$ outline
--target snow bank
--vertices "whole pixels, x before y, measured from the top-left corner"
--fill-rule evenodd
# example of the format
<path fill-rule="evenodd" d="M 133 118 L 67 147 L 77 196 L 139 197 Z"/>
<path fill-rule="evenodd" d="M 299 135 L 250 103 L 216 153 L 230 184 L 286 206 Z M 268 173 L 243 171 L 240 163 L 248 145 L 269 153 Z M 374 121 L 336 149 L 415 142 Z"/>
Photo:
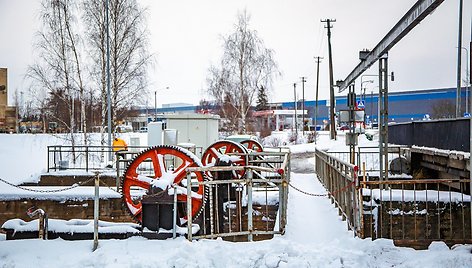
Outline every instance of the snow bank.
<path fill-rule="evenodd" d="M 52 219 L 48 219 L 48 231 L 59 233 L 93 233 L 94 229 L 94 220 L 84 220 L 76 219 L 68 220 Z M 98 228 L 98 233 L 139 233 L 139 231 L 140 225 L 133 223 L 116 223 L 103 221 L 99 221 Z M 2 225 L 2 228 L 15 230 L 17 232 L 23 232 L 38 231 L 38 219 L 27 222 L 20 219 L 13 219 L 9 220 Z"/>
<path fill-rule="evenodd" d="M 375 200 L 390 201 L 399 202 L 403 201 L 408 202 L 427 202 L 442 202 L 447 203 L 451 202 L 454 203 L 467 202 L 471 201 L 470 195 L 462 194 L 458 192 L 439 191 L 433 190 L 408 190 L 394 189 L 388 190 L 372 189 L 366 189 L 362 189 L 362 194 L 365 196 L 371 196 Z"/>

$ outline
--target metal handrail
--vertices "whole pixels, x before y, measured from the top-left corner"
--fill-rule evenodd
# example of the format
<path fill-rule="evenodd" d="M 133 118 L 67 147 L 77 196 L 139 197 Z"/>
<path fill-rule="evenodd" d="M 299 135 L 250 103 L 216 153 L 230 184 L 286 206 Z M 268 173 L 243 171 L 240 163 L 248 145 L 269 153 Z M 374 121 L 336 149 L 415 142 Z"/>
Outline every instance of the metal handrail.
<path fill-rule="evenodd" d="M 358 167 L 354 165 L 330 155 L 329 153 L 316 149 L 315 152 L 315 171 L 320 181 L 329 192 L 329 197 L 338 209 L 339 213 L 347 223 L 350 230 L 353 230 L 355 235 L 360 235 L 362 227 L 361 217 L 362 213 L 360 204 L 361 200 L 358 192 L 356 189 L 359 185 L 357 178 Z"/>
<path fill-rule="evenodd" d="M 284 159 L 279 168 L 274 167 L 248 166 L 223 166 L 201 167 L 189 167 L 186 169 L 187 175 L 187 215 L 191 215 L 192 208 L 191 195 L 192 187 L 202 186 L 210 188 L 210 196 L 213 188 L 219 185 L 230 185 L 239 184 L 243 185 L 244 190 L 247 195 L 247 230 L 231 230 L 231 227 L 228 232 L 215 232 L 212 227 L 209 233 L 204 232 L 203 234 L 193 235 L 193 218 L 188 216 L 187 229 L 188 240 L 204 238 L 212 238 L 234 236 L 247 236 L 248 241 L 252 241 L 254 235 L 260 235 L 264 234 L 269 235 L 280 234 L 284 233 L 287 220 L 287 204 L 288 194 L 289 172 L 289 152 L 281 155 Z M 254 185 L 260 183 L 270 184 L 272 188 L 265 188 L 267 196 L 267 189 L 272 189 L 275 185 L 279 191 L 279 228 L 276 230 L 258 230 L 254 229 L 253 220 L 252 216 L 253 212 L 252 201 L 254 189 Z M 212 179 L 203 181 L 192 181 L 192 172 L 223 172 L 240 171 L 245 169 L 246 173 L 244 178 L 237 179 L 215 180 Z M 257 174 L 257 177 L 253 177 L 255 170 L 269 174 L 278 174 L 278 177 L 267 177 L 262 173 Z M 210 208 L 210 219 L 215 218 L 214 212 Z M 214 203 L 210 203 L 210 207 L 215 207 Z M 264 153 L 258 153 L 258 155 L 264 155 Z M 227 224 L 231 225 L 231 221 Z"/>

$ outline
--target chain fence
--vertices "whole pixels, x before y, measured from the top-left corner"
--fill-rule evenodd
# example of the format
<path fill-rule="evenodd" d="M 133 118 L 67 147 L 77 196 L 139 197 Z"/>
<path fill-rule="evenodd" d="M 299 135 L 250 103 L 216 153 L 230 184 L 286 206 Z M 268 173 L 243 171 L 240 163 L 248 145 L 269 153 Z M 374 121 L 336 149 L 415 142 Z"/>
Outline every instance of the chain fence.
<path fill-rule="evenodd" d="M 67 191 L 84 185 L 90 182 L 95 179 L 97 175 L 96 175 L 88 179 L 88 180 L 76 183 L 71 186 L 64 188 L 59 189 L 47 190 L 34 189 L 26 187 L 20 185 L 16 185 L 8 181 L 1 178 L 0 177 L 0 181 L 6 184 L 19 189 L 32 192 L 47 193 L 53 193 Z"/>

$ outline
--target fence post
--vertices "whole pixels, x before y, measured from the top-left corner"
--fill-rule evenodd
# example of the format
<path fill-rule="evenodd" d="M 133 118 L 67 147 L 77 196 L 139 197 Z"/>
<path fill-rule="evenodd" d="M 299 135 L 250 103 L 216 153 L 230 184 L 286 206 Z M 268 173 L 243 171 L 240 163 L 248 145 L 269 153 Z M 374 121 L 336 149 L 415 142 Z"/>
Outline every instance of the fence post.
<path fill-rule="evenodd" d="M 253 173 L 252 169 L 248 169 L 246 175 L 247 173 L 247 180 L 248 200 L 248 205 L 247 203 L 248 211 L 248 229 L 249 233 L 248 235 L 248 239 L 251 243 L 253 240 L 253 233 L 252 235 L 253 229 L 253 215 L 252 196 L 252 185 Z"/>
<path fill-rule="evenodd" d="M 187 171 L 187 221 L 188 219 L 187 224 L 188 240 L 191 241 L 192 241 L 192 205 L 191 192 L 192 194 L 191 188 L 192 184 L 191 179 L 191 173 Z"/>
<path fill-rule="evenodd" d="M 86 144 L 85 149 L 85 158 L 86 168 L 86 172 L 90 171 L 89 170 L 88 165 L 89 160 L 88 162 L 89 153 L 88 151 L 88 147 Z"/>
<path fill-rule="evenodd" d="M 50 168 L 50 146 L 47 146 L 47 171 L 49 174 Z"/>
<path fill-rule="evenodd" d="M 95 251 L 98 247 L 98 231 L 99 211 L 99 174 L 97 171 L 95 178 L 95 187 L 94 206 L 94 238 L 93 251 Z"/>

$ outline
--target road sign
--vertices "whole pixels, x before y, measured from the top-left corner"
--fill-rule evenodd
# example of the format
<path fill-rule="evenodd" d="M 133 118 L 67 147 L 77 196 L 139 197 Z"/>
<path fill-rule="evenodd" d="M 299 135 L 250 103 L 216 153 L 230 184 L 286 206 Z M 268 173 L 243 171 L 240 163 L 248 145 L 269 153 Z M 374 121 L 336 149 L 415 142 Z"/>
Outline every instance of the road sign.
<path fill-rule="evenodd" d="M 357 103 L 357 108 L 365 108 L 365 104 L 363 100 L 358 100 Z"/>

